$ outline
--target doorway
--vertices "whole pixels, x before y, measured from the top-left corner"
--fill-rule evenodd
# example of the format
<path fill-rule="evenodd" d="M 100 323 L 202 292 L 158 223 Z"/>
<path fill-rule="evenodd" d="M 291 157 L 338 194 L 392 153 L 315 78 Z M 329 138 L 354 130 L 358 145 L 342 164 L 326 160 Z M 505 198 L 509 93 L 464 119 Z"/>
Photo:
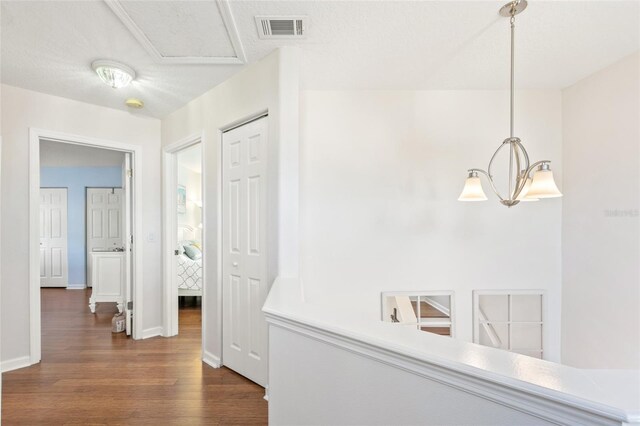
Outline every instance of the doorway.
<path fill-rule="evenodd" d="M 187 331 L 194 336 L 198 334 L 202 343 L 206 322 L 206 297 L 206 258 L 208 254 L 204 237 L 206 228 L 204 195 L 206 182 L 203 164 L 203 147 L 201 135 L 195 135 L 165 147 L 163 155 L 164 243 L 164 287 L 165 291 L 164 304 L 164 336 L 169 337 Z"/>
<path fill-rule="evenodd" d="M 103 159 L 112 155 L 122 159 L 116 171 L 120 178 L 124 203 L 119 216 L 112 214 L 111 223 L 118 222 L 118 227 L 122 229 L 121 266 L 122 264 L 122 297 L 116 302 L 127 318 L 127 326 L 134 339 L 141 337 L 142 301 L 142 286 L 137 284 L 142 282 L 142 269 L 135 266 L 142 263 L 141 244 L 141 237 L 137 231 L 141 226 L 141 202 L 135 195 L 140 192 L 141 181 L 134 178 L 134 170 L 139 169 L 141 159 L 139 147 L 108 141 L 30 128 L 30 233 L 29 237 L 30 245 L 30 338 L 31 348 L 30 361 L 33 365 L 41 360 L 41 283 L 42 277 L 41 258 L 43 254 L 41 242 L 41 229 L 45 228 L 42 213 L 41 179 L 47 178 L 49 171 L 41 170 L 41 143 L 45 150 L 53 144 L 61 149 L 59 160 L 67 157 L 65 149 L 101 150 Z M 83 200 L 79 212 L 74 210 L 75 220 L 71 216 L 71 211 L 68 207 L 68 246 L 73 238 L 80 238 L 82 250 L 68 250 L 67 265 L 74 265 L 73 270 L 68 269 L 67 288 L 85 288 L 87 283 L 86 277 L 85 218 L 86 212 L 85 201 L 85 187 L 78 197 Z M 66 205 L 70 207 L 76 194 L 71 194 L 71 183 L 66 188 L 68 195 Z M 80 162 L 74 173 L 87 172 Z M 79 221 L 81 231 L 74 230 Z M 115 191 L 116 185 L 110 185 L 109 190 Z M 102 268 L 112 275 L 111 268 Z M 68 263 L 73 256 L 74 263 Z M 99 182 L 94 186 L 103 186 Z M 74 229 L 72 235 L 71 225 Z"/>
<path fill-rule="evenodd" d="M 203 273 L 206 254 L 203 249 L 203 235 L 204 231 L 203 218 L 202 187 L 202 151 L 201 142 L 175 152 L 176 160 L 176 214 L 177 222 L 174 231 L 177 243 L 174 254 L 176 265 L 175 284 L 178 294 L 178 315 L 177 332 L 183 329 L 181 320 L 189 324 L 190 332 L 197 331 L 198 324 L 193 324 L 201 315 L 203 288 Z"/>

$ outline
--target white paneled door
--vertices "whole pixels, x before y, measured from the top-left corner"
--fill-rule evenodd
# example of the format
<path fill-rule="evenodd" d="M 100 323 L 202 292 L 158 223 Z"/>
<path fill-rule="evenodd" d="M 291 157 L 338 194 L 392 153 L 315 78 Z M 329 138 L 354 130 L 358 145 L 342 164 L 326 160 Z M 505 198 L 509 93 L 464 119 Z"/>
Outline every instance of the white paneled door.
<path fill-rule="evenodd" d="M 266 253 L 267 193 L 267 116 L 224 133 L 222 142 L 223 146 L 222 160 L 223 164 L 223 243 L 222 247 L 223 301 L 223 364 L 264 387 L 267 383 L 267 326 L 261 309 L 268 293 L 267 257 Z"/>
<path fill-rule="evenodd" d="M 124 201 L 123 190 L 119 188 L 87 188 L 86 192 L 87 250 L 87 272 L 86 277 L 88 287 L 92 286 L 91 279 L 92 273 L 91 252 L 99 250 L 111 250 L 123 248 L 124 244 L 123 221 L 122 209 Z"/>
<path fill-rule="evenodd" d="M 68 287 L 67 232 L 67 188 L 40 188 L 40 287 Z"/>

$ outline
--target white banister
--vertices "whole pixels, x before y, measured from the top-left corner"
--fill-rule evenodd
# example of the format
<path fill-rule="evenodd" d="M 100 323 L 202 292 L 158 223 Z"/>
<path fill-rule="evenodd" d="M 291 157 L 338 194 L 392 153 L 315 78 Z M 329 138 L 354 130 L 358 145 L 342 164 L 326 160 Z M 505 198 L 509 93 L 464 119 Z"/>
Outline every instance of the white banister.
<path fill-rule="evenodd" d="M 356 313 L 301 302 L 298 280 L 276 280 L 263 310 L 270 327 L 269 419 L 271 424 L 482 424 L 502 425 L 517 424 L 617 425 L 640 424 L 640 379 L 637 372 L 582 370 L 496 349 L 465 342 L 365 318 Z"/>

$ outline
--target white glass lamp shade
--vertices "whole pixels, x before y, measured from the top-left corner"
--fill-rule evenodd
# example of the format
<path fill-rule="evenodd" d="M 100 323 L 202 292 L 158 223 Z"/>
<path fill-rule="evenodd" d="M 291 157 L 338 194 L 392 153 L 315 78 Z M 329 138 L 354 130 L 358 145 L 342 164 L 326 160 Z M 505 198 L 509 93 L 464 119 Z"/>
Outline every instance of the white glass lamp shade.
<path fill-rule="evenodd" d="M 530 197 L 528 194 L 531 187 L 532 182 L 532 178 L 527 178 L 527 179 L 523 188 L 520 193 L 516 199 L 516 200 L 526 202 L 535 201 L 539 201 L 539 199 L 534 197 Z"/>
<path fill-rule="evenodd" d="M 526 197 L 529 198 L 550 198 L 561 197 L 562 194 L 557 187 L 554 180 L 552 171 L 548 167 L 547 165 L 544 165 L 534 173 L 532 182 Z"/>
<path fill-rule="evenodd" d="M 122 88 L 128 86 L 135 77 L 135 72 L 127 66 L 113 61 L 108 61 L 100 60 L 92 62 L 92 67 L 103 82 L 114 88 Z"/>
<path fill-rule="evenodd" d="M 477 175 L 472 175 L 467 178 L 462 192 L 458 200 L 461 201 L 483 201 L 488 200 L 483 190 L 482 185 L 480 179 Z"/>

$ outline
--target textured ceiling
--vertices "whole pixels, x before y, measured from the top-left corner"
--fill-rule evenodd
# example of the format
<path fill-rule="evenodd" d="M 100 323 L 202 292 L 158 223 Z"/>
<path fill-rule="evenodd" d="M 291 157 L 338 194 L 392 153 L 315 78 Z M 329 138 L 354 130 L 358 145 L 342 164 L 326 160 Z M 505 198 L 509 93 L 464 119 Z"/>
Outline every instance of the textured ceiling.
<path fill-rule="evenodd" d="M 496 13 L 504 1 L 274 1 L 240 1 L 230 0 L 229 4 L 248 63 L 255 62 L 279 46 L 296 45 L 303 49 L 301 87 L 309 89 L 501 89 L 508 87 L 508 21 Z M 125 98 L 136 95 L 145 101 L 144 114 L 161 118 L 239 71 L 243 65 L 203 65 L 158 63 L 103 1 L 2 1 L 1 41 L 2 83 L 121 109 Z M 528 9 L 517 18 L 517 88 L 563 88 L 633 52 L 640 48 L 640 1 L 552 1 L 530 0 Z M 122 7 L 127 10 L 157 49 L 164 54 L 181 56 L 232 55 L 233 51 L 214 2 L 190 1 L 135 2 L 121 1 Z M 255 15 L 309 15 L 307 38 L 300 40 L 259 40 L 255 25 Z M 138 77 L 132 86 L 117 91 L 106 86 L 92 73 L 89 63 L 100 58 L 122 61 L 136 70 Z"/>

